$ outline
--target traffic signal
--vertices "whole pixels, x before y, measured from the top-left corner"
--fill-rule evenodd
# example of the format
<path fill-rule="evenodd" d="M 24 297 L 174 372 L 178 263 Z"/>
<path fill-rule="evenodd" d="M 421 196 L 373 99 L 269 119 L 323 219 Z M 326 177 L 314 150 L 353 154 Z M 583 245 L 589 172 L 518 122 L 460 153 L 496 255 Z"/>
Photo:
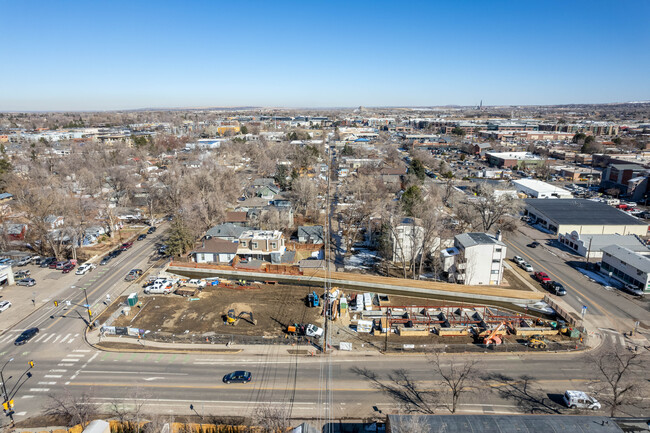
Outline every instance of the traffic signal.
<path fill-rule="evenodd" d="M 58 307 L 58 301 L 55 300 L 54 302 L 54 306 L 57 307 Z"/>
<path fill-rule="evenodd" d="M 31 369 L 32 368 L 34 367 L 34 362 L 30 360 L 28 363 Z"/>
<path fill-rule="evenodd" d="M 7 411 L 14 407 L 14 400 L 10 400 L 3 403 L 3 408 L 6 412 Z"/>

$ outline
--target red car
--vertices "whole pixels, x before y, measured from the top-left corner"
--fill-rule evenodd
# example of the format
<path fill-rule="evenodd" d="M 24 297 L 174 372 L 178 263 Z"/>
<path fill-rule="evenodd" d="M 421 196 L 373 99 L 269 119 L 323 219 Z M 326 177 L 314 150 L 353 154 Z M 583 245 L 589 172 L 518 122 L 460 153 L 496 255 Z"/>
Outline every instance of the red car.
<path fill-rule="evenodd" d="M 75 267 L 76 266 L 72 263 L 68 263 L 62 267 L 62 272 L 64 273 L 68 273 L 72 271 Z"/>
<path fill-rule="evenodd" d="M 126 251 L 128 249 L 132 247 L 133 243 L 134 242 L 125 242 L 127 243 L 123 243 L 120 248 L 122 251 Z"/>
<path fill-rule="evenodd" d="M 550 277 L 544 272 L 539 271 L 534 273 L 534 278 L 541 283 L 545 283 L 551 281 Z"/>

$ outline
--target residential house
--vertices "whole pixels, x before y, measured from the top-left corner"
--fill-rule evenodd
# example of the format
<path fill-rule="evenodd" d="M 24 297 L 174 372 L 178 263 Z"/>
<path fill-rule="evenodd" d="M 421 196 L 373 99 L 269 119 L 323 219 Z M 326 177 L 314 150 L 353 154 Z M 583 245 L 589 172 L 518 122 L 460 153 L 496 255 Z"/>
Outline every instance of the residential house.
<path fill-rule="evenodd" d="M 501 240 L 501 235 L 494 236 L 486 233 L 465 233 L 454 237 L 454 247 L 443 250 L 441 254 L 443 262 L 443 271 L 447 272 L 450 281 L 470 285 L 500 285 L 503 277 L 503 261 L 506 256 L 507 247 Z"/>
<path fill-rule="evenodd" d="M 320 244 L 324 244 L 324 231 L 323 226 L 318 225 L 316 226 L 299 226 L 297 233 L 299 243 Z"/>
<path fill-rule="evenodd" d="M 240 234 L 237 251 L 237 255 L 243 258 L 264 260 L 273 263 L 280 263 L 283 255 L 286 251 L 285 240 L 283 233 L 277 230 L 247 230 Z"/>
<path fill-rule="evenodd" d="M 238 247 L 238 243 L 227 240 L 216 238 L 211 238 L 209 239 L 204 239 L 201 246 L 190 253 L 196 263 L 205 263 L 230 264 L 237 254 Z"/>
<path fill-rule="evenodd" d="M 247 212 L 241 211 L 230 211 L 226 213 L 225 223 L 229 223 L 241 227 L 246 226 L 247 222 Z"/>
<path fill-rule="evenodd" d="M 213 227 L 206 232 L 206 239 L 212 238 L 216 238 L 224 240 L 233 241 L 237 241 L 243 232 L 250 230 L 250 228 L 236 225 L 232 223 L 225 223 Z"/>
<path fill-rule="evenodd" d="M 390 232 L 392 249 L 392 261 L 398 263 L 407 262 L 420 256 L 422 249 L 420 241 L 424 233 L 424 229 L 419 225 L 417 220 L 413 218 L 405 218 Z"/>

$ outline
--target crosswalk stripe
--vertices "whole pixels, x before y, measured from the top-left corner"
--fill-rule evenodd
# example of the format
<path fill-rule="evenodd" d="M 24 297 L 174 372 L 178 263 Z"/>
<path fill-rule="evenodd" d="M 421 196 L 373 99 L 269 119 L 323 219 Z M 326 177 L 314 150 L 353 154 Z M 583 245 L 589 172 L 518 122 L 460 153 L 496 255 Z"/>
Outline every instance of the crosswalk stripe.
<path fill-rule="evenodd" d="M 49 390 L 49 388 L 30 388 L 29 391 L 32 392 L 48 392 Z"/>
<path fill-rule="evenodd" d="M 44 334 L 40 334 L 42 335 L 40 336 L 35 340 L 33 341 L 38 342 L 41 340 L 47 335 L 49 334 L 46 333 L 42 333 Z"/>
<path fill-rule="evenodd" d="M 14 335 L 7 335 L 6 337 L 1 340 L 0 339 L 0 343 L 4 343 L 14 338 L 16 336 Z"/>
<path fill-rule="evenodd" d="M 62 362 L 77 362 L 81 360 L 77 358 L 71 358 L 73 359 L 65 358 L 67 359 L 62 359 Z"/>
<path fill-rule="evenodd" d="M 61 341 L 62 343 L 66 341 L 64 340 L 68 340 L 66 339 L 72 334 L 67 334 Z"/>
<path fill-rule="evenodd" d="M 44 375 L 44 378 L 61 378 L 62 376 L 63 375 L 58 375 L 54 374 L 56 375 Z"/>
<path fill-rule="evenodd" d="M 50 334 L 47 339 L 44 340 L 43 343 L 47 343 L 48 341 L 49 340 L 56 335 L 54 334 Z"/>
<path fill-rule="evenodd" d="M 85 356 L 84 354 L 69 354 L 66 356 L 70 357 L 81 358 Z"/>
<path fill-rule="evenodd" d="M 72 351 L 75 352 L 79 352 L 86 353 L 91 352 L 91 350 L 85 349 L 76 349 Z"/>
<path fill-rule="evenodd" d="M 57 382 L 39 382 L 36 384 L 41 385 L 56 385 Z"/>
<path fill-rule="evenodd" d="M 60 337 L 60 335 L 57 335 L 55 339 L 52 343 L 56 343 Z"/>

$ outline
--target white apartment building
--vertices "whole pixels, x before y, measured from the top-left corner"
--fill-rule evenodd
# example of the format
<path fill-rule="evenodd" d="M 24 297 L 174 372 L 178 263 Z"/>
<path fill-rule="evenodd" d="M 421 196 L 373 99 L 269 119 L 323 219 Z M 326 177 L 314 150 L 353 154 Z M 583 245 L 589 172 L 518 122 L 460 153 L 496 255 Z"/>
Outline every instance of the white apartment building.
<path fill-rule="evenodd" d="M 286 252 L 285 239 L 283 233 L 277 230 L 246 230 L 240 234 L 238 241 L 237 255 L 243 258 L 250 258 L 270 261 L 272 263 L 280 263 L 282 255 Z"/>
<path fill-rule="evenodd" d="M 503 277 L 503 261 L 506 257 L 507 247 L 501 240 L 500 233 L 496 236 L 485 233 L 465 233 L 454 237 L 454 247 L 443 250 L 441 254 L 443 262 L 443 270 L 448 273 L 449 281 L 469 285 L 500 285 Z"/>
<path fill-rule="evenodd" d="M 424 231 L 422 227 L 418 225 L 416 220 L 412 218 L 404 218 L 404 220 L 391 231 L 392 257 L 392 261 L 396 263 L 408 262 L 412 259 L 419 257 L 422 252 L 421 242 Z"/>

